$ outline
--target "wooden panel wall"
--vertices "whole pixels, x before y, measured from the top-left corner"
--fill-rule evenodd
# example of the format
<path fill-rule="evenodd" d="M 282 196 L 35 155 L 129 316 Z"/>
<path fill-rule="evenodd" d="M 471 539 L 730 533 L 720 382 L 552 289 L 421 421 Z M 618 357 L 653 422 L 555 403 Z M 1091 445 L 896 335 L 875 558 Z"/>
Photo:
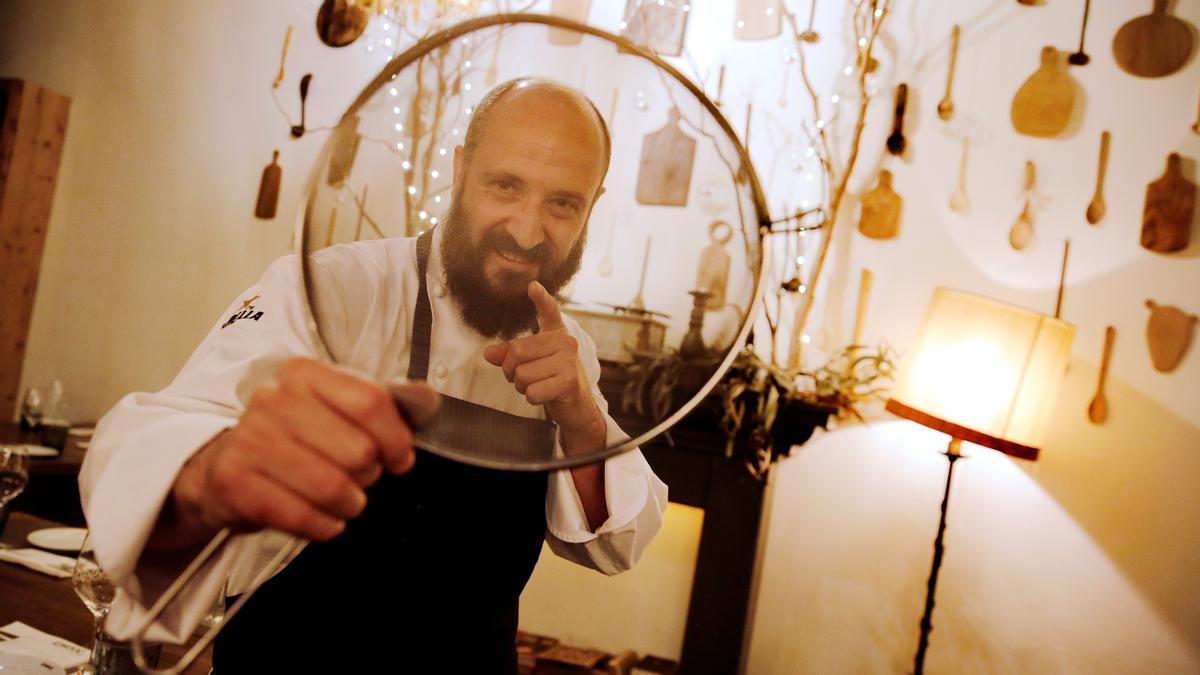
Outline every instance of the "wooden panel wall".
<path fill-rule="evenodd" d="M 0 78 L 0 224 L 0 376 L 0 416 L 8 416 L 15 407 L 44 244 L 66 129 L 70 99 L 31 82 Z"/>

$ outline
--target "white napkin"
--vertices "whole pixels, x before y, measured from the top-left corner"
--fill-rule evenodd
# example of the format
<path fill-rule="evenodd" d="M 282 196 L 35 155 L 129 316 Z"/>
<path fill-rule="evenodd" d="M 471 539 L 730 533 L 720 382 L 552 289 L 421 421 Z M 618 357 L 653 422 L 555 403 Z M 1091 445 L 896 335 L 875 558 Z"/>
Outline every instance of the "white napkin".
<path fill-rule="evenodd" d="M 15 563 L 45 574 L 59 578 L 71 577 L 75 564 L 75 559 L 32 548 L 20 548 L 8 549 L 0 548 L 0 561 Z"/>
<path fill-rule="evenodd" d="M 67 668 L 87 662 L 90 657 L 89 650 L 64 639 L 39 630 L 20 622 L 13 622 L 0 628 L 0 653 L 18 654 L 36 657 Z"/>

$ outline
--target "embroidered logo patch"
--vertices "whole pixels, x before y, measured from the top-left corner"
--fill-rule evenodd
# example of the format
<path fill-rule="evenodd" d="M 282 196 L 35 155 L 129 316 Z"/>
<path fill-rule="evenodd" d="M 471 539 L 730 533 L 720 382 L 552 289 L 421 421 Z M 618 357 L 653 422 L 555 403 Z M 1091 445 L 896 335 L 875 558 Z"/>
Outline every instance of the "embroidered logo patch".
<path fill-rule="evenodd" d="M 264 311 L 256 311 L 253 302 L 261 296 L 257 294 L 243 301 L 240 309 L 232 315 L 222 324 L 221 329 L 225 328 L 240 320 L 249 319 L 257 321 L 264 315 Z"/>

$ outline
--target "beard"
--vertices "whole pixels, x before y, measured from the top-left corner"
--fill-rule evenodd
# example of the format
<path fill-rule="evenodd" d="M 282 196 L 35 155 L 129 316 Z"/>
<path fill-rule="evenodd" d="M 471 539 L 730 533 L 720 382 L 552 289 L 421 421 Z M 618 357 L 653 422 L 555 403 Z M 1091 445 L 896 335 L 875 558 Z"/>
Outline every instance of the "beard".
<path fill-rule="evenodd" d="M 461 194 L 455 194 L 443 224 L 445 229 L 441 251 L 441 259 L 446 275 L 447 288 L 456 302 L 465 323 L 485 337 L 508 341 L 520 334 L 537 328 L 536 307 L 527 295 L 528 277 L 508 270 L 501 270 L 493 281 L 486 278 L 485 271 L 490 254 L 501 254 L 536 263 L 538 267 L 537 281 L 554 297 L 579 270 L 587 233 L 586 222 L 577 240 L 561 263 L 554 264 L 553 250 L 546 240 L 531 248 L 525 249 L 502 227 L 489 228 L 483 232 L 478 242 L 474 241 L 468 221 L 469 215 L 462 207 Z"/>

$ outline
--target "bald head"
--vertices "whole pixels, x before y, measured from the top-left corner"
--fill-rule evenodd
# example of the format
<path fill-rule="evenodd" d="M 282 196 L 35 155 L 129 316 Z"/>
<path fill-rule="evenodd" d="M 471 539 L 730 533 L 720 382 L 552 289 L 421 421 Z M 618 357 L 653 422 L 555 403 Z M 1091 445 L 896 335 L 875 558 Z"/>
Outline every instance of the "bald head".
<path fill-rule="evenodd" d="M 611 141 L 606 123 L 592 101 L 576 89 L 550 79 L 527 77 L 511 79 L 498 85 L 488 92 L 475 107 L 467 131 L 463 146 L 463 162 L 469 164 L 480 142 L 493 124 L 509 116 L 531 116 L 542 120 L 551 119 L 576 126 L 571 130 L 577 138 L 581 150 L 592 150 L 596 152 L 599 171 L 597 187 L 602 184 L 608 168 L 611 155 Z"/>

